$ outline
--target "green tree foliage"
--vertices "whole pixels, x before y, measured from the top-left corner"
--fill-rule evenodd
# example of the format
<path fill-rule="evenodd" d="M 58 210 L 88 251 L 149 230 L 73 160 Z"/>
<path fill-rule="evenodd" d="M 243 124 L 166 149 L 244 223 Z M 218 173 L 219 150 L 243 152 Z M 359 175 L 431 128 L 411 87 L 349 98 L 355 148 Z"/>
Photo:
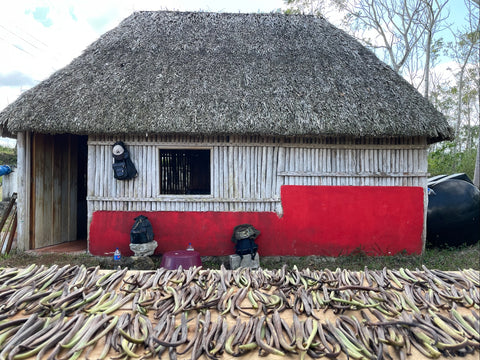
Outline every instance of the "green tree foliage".
<path fill-rule="evenodd" d="M 0 146 L 0 165 L 5 165 L 16 166 L 17 162 L 17 153 L 16 148 L 12 148 Z"/>
<path fill-rule="evenodd" d="M 432 177 L 433 176 L 445 174 L 446 175 L 457 173 L 465 173 L 471 179 L 473 179 L 475 167 L 476 148 L 472 148 L 466 149 L 460 152 L 455 151 L 456 143 L 454 142 L 442 142 L 435 150 L 430 152 L 428 156 L 428 171 Z M 478 126 L 476 130 L 478 133 Z"/>

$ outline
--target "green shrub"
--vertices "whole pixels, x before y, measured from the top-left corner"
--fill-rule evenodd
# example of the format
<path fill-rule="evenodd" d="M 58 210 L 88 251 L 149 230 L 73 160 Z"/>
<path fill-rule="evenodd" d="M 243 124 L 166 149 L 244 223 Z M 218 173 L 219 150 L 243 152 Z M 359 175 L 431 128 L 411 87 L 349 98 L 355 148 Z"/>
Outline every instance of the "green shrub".
<path fill-rule="evenodd" d="M 475 166 L 476 152 L 474 148 L 465 150 L 461 152 L 454 152 L 455 143 L 451 142 L 445 142 L 436 150 L 429 153 L 428 158 L 428 171 L 431 176 L 441 175 L 443 174 L 448 175 L 456 173 L 465 173 L 471 179 L 473 179 Z"/>
<path fill-rule="evenodd" d="M 16 166 L 17 164 L 17 152 L 16 148 L 12 148 L 0 146 L 0 165 L 5 165 Z"/>

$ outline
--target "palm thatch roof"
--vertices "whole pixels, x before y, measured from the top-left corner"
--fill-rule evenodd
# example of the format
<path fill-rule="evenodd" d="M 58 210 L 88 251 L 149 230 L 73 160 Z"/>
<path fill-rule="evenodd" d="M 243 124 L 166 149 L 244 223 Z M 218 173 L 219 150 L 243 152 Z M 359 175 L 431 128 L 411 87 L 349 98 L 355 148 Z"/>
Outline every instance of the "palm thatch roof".
<path fill-rule="evenodd" d="M 353 38 L 321 18 L 300 15 L 169 12 L 137 12 L 123 21 L 119 26 L 103 35 L 70 64 L 25 93 L 0 114 L 0 123 L 7 132 L 30 131 L 42 133 L 105 134 L 232 134 L 276 136 L 328 136 L 332 135 L 385 137 L 398 136 L 426 136 L 431 142 L 451 138 L 452 130 L 443 116 L 409 84 Z"/>

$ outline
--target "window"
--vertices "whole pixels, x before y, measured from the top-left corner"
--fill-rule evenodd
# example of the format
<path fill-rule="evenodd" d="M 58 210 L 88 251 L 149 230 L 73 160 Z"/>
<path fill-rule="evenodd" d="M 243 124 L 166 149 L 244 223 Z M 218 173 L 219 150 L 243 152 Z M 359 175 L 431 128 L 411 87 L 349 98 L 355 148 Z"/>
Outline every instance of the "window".
<path fill-rule="evenodd" d="M 160 149 L 160 194 L 173 194 L 194 195 L 196 194 L 207 195 L 211 193 L 210 175 L 210 150 Z"/>

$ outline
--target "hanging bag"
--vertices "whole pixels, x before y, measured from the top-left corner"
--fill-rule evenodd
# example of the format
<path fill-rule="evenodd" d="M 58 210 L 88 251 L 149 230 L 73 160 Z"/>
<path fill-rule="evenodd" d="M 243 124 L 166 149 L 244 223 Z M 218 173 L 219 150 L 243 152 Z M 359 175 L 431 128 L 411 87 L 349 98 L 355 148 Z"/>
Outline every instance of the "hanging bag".
<path fill-rule="evenodd" d="M 118 140 L 113 146 L 112 153 L 114 161 L 112 165 L 113 170 L 115 179 L 120 180 L 128 180 L 133 178 L 138 175 L 137 171 L 130 157 L 130 154 L 124 143 Z"/>

